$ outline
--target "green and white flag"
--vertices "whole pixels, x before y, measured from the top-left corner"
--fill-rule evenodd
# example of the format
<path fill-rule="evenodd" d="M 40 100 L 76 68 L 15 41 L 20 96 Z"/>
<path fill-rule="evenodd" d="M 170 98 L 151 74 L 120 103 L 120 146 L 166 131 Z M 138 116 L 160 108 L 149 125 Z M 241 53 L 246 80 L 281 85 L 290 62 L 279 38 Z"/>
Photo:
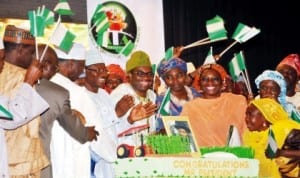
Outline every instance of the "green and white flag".
<path fill-rule="evenodd" d="M 256 29 L 255 27 L 250 27 L 242 23 L 239 23 L 232 36 L 232 38 L 239 42 L 239 43 L 243 43 L 247 41 L 258 34 L 259 32 L 260 34 L 260 29 Z"/>
<path fill-rule="evenodd" d="M 41 9 L 39 7 L 37 13 L 40 16 L 42 16 L 45 22 L 45 26 L 48 26 L 54 24 L 55 19 L 54 18 L 54 13 L 43 5 Z"/>
<path fill-rule="evenodd" d="M 206 58 L 203 64 L 203 65 L 208 64 L 215 64 L 216 63 L 215 59 L 213 55 L 213 51 L 212 46 L 211 46 Z"/>
<path fill-rule="evenodd" d="M 297 109 L 293 109 L 295 110 L 292 110 L 291 114 L 291 118 L 295 121 L 299 123 L 300 123 L 300 114 L 298 110 Z"/>
<path fill-rule="evenodd" d="M 174 47 L 173 46 L 169 48 L 168 48 L 165 53 L 165 56 L 164 60 L 167 60 L 171 59 L 174 55 Z"/>
<path fill-rule="evenodd" d="M 64 25 L 60 23 L 57 28 L 52 35 L 51 40 L 52 43 L 56 46 L 62 50 L 66 52 L 70 52 L 69 51 L 72 47 L 73 46 L 73 42 L 76 36 L 67 29 Z"/>
<path fill-rule="evenodd" d="M 278 150 L 278 147 L 276 141 L 275 136 L 273 132 L 271 127 L 270 127 L 268 135 L 268 144 L 266 150 L 266 154 L 267 152 L 268 157 L 273 158 L 275 158 L 277 150 Z"/>
<path fill-rule="evenodd" d="M 211 19 L 206 21 L 206 27 L 209 37 L 210 40 L 213 41 L 217 41 L 227 39 L 227 32 L 224 26 L 224 22 L 222 18 L 220 16 L 216 15 L 215 17 Z"/>
<path fill-rule="evenodd" d="M 234 54 L 234 58 L 229 62 L 229 70 L 230 74 L 234 81 L 237 81 L 242 71 L 246 69 L 245 61 L 244 56 L 242 51 L 241 50 L 238 54 Z"/>
<path fill-rule="evenodd" d="M 43 18 L 43 17 L 37 15 L 36 11 L 30 11 L 28 12 L 28 16 L 30 23 L 30 32 L 32 36 L 36 37 L 40 37 L 44 36 L 45 22 Z"/>
<path fill-rule="evenodd" d="M 163 116 L 169 116 L 170 114 L 170 108 L 171 96 L 171 92 L 170 88 L 168 88 L 160 106 L 159 111 L 160 115 Z"/>
<path fill-rule="evenodd" d="M 0 119 L 11 120 L 13 119 L 13 115 L 6 109 L 1 105 L 0 106 Z"/>
<path fill-rule="evenodd" d="M 59 0 L 58 4 L 55 6 L 54 11 L 55 12 L 60 15 L 73 15 L 74 13 L 71 9 L 67 1 L 68 0 Z"/>

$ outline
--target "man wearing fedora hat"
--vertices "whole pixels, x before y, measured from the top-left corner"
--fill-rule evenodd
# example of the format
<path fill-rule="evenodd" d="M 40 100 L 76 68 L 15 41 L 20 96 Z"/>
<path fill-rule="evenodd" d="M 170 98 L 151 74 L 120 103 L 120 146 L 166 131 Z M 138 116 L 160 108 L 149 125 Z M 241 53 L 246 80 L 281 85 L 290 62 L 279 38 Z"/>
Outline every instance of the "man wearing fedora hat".
<path fill-rule="evenodd" d="M 10 177 L 39 177 L 41 169 L 42 169 L 49 164 L 49 162 L 43 151 L 41 141 L 39 137 L 38 131 L 40 121 L 40 117 L 38 116 L 30 122 L 14 130 L 6 131 L 6 139 L 7 139 L 9 171 Z M 11 25 L 7 25 L 5 31 L 3 39 L 5 55 L 4 60 L 4 65 L 2 73 L 0 75 L 0 92 L 6 96 L 10 97 L 15 95 L 18 89 L 24 80 L 26 70 L 32 62 L 32 57 L 35 50 L 34 46 L 35 42 L 35 38 L 31 35 L 29 31 Z"/>

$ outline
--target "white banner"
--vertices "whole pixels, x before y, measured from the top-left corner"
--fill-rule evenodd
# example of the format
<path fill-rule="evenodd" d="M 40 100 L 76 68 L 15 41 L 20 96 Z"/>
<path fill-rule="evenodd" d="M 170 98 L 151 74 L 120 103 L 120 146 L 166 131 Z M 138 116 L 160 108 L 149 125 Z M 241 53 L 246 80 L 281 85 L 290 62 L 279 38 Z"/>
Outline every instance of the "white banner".
<path fill-rule="evenodd" d="M 138 50 L 143 50 L 149 55 L 152 63 L 157 64 L 163 57 L 165 52 L 164 41 L 164 31 L 163 14 L 162 1 L 160 0 L 143 1 L 137 0 L 121 0 L 117 1 L 99 0 L 87 0 L 87 11 L 89 35 L 89 48 L 96 48 L 100 49 L 103 58 L 107 65 L 113 63 L 121 65 L 124 69 L 127 60 L 132 52 Z"/>

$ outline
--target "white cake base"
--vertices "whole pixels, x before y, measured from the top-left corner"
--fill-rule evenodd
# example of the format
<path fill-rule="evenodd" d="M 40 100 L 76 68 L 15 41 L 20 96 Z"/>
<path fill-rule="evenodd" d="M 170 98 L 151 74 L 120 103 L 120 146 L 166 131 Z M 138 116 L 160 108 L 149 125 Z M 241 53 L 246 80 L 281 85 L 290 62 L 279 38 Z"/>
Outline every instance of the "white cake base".
<path fill-rule="evenodd" d="M 141 178 L 154 177 L 198 177 L 196 178 L 205 177 L 227 177 L 238 177 L 257 178 L 259 170 L 259 161 L 254 159 L 249 159 L 239 158 L 235 159 L 229 158 L 205 158 L 183 157 L 141 157 L 139 158 L 130 158 L 118 159 L 115 165 L 116 177 L 119 178 L 132 178 L 137 177 Z"/>

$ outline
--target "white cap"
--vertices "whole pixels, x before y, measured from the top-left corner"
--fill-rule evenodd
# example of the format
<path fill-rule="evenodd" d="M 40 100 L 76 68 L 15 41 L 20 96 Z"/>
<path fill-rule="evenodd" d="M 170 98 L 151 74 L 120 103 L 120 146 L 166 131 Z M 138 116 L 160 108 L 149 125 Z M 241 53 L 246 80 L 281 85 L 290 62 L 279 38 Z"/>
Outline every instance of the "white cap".
<path fill-rule="evenodd" d="M 0 49 L 4 49 L 4 46 L 2 37 L 0 37 Z"/>
<path fill-rule="evenodd" d="M 86 58 L 86 51 L 85 47 L 81 44 L 77 43 L 74 43 L 72 47 L 68 53 L 57 48 L 55 48 L 55 51 L 58 57 L 58 58 L 62 59 L 66 59 L 81 60 L 85 60 Z"/>
<path fill-rule="evenodd" d="M 88 50 L 86 54 L 86 59 L 85 66 L 87 66 L 100 63 L 105 63 L 101 55 L 99 50 L 95 49 L 91 50 Z"/>

